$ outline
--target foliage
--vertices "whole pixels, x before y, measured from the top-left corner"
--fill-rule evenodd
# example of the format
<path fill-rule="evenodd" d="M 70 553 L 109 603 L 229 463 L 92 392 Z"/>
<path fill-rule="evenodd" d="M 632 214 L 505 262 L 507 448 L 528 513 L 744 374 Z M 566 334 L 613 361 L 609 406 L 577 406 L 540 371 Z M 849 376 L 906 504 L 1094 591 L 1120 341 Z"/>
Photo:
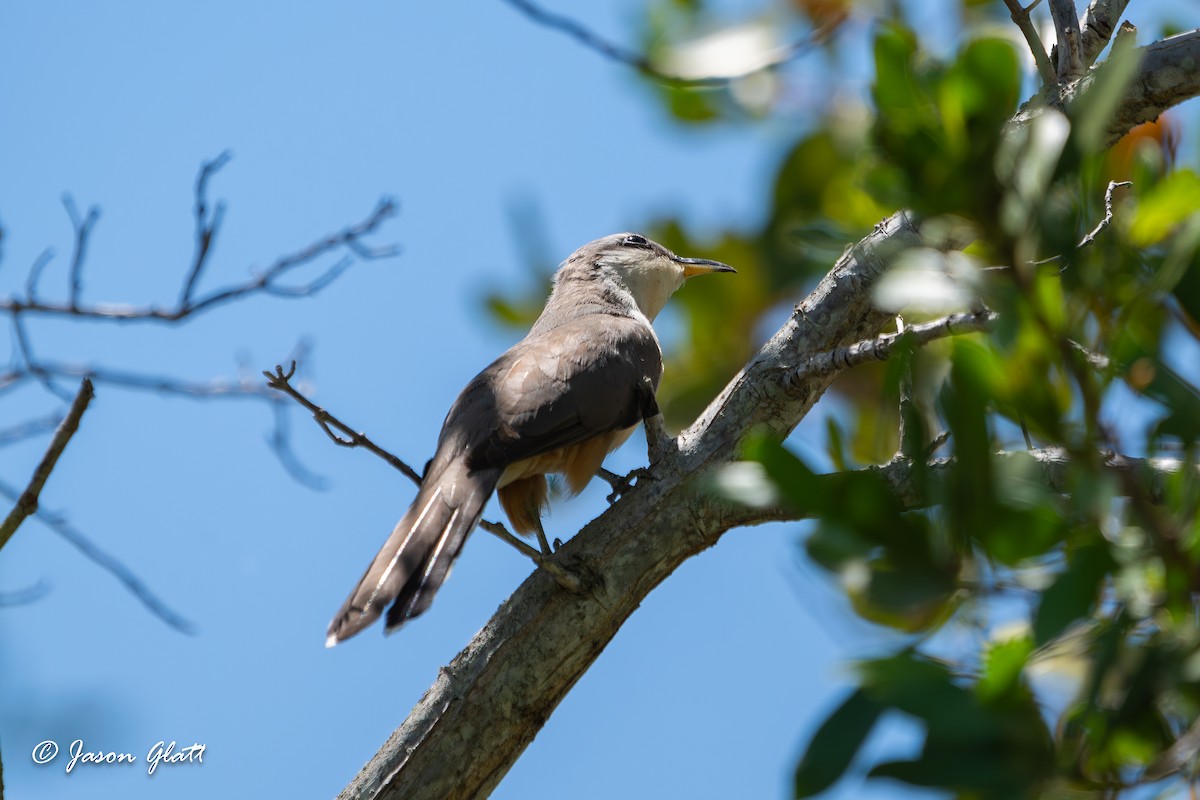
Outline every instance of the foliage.
<path fill-rule="evenodd" d="M 1028 88 L 1013 41 L 972 29 L 955 52 L 939 58 L 898 13 L 875 27 L 869 105 L 851 107 L 836 97 L 809 115 L 767 189 L 767 214 L 756 230 L 695 234 L 675 220 L 657 221 L 646 230 L 680 252 L 717 258 L 739 266 L 738 283 L 692 287 L 678 298 L 688 336 L 672 344 L 664 406 L 675 425 L 691 419 L 753 351 L 750 331 L 779 304 L 793 301 L 879 218 L 902 206 L 918 215 L 935 275 L 897 290 L 906 318 L 922 316 L 921 292 L 951 288 L 968 305 L 983 303 L 1000 314 L 993 331 L 918 351 L 906 369 L 879 369 L 836 384 L 851 413 L 845 426 L 831 423 L 829 463 L 844 471 L 823 476 L 773 439 L 748 441 L 743 457 L 761 463 L 777 497 L 814 523 L 804 545 L 809 557 L 832 576 L 858 616 L 904 634 L 902 647 L 857 665 L 857 686 L 817 729 L 795 771 L 796 797 L 817 795 L 852 770 L 967 797 L 1105 796 L 1191 770 L 1174 744 L 1200 714 L 1200 479 L 1195 468 L 1113 470 L 1108 452 L 1195 464 L 1200 453 L 1200 388 L 1196 386 L 1200 311 L 1200 174 L 1174 161 L 1177 134 L 1169 118 L 1137 131 L 1111 151 L 1100 148 L 1104 128 L 1131 73 L 1131 62 L 1120 49 L 1099 69 L 1089 93 L 1068 112 L 1046 111 L 1020 127 L 1009 123 Z M 898 444 L 896 398 L 909 379 L 918 409 L 909 428 L 921 455 L 937 430 L 949 432 L 943 463 L 917 464 L 912 497 L 902 498 L 867 465 L 889 461 Z M 658 89 L 669 112 L 686 124 L 751 124 L 763 111 L 739 112 L 731 88 Z M 897 714 L 923 725 L 923 745 L 912 759 L 869 764 L 859 750 L 880 723 Z M 695 28 L 705 19 L 700 3 L 652 3 L 646 44 L 666 48 L 672 25 Z M 1023 448 L 1025 439 L 1070 463 L 1062 486 L 1051 486 L 1040 461 L 998 457 L 998 451 Z M 966 20 L 1001 17 L 1003 4 L 970 2 L 960 8 Z M 1087 245 L 1080 244 L 1105 214 L 1108 193 L 1114 219 Z M 824 44 L 824 58 L 839 58 L 837 40 Z M 936 271 L 956 254 L 959 272 Z"/>

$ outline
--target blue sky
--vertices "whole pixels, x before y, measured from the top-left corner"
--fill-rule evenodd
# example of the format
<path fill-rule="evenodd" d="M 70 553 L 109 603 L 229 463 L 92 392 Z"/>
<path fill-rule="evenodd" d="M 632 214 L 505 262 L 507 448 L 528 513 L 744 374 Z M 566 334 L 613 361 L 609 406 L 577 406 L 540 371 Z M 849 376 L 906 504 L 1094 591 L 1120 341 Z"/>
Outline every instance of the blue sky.
<path fill-rule="evenodd" d="M 43 356 L 202 379 L 270 368 L 307 337 L 315 399 L 417 467 L 429 456 L 446 409 L 464 383 L 517 337 L 484 319 L 478 300 L 489 288 L 526 285 L 530 277 L 510 221 L 514 206 L 537 208 L 554 261 L 588 240 L 674 212 L 698 231 L 757 221 L 763 184 L 795 130 L 786 124 L 681 130 L 628 72 L 493 1 L 464 8 L 434 4 L 147 3 L 25 4 L 9 9 L 0 36 L 0 97 L 6 146 L 0 150 L 1 293 L 13 292 L 44 247 L 56 249 L 41 290 L 48 298 L 63 290 L 71 230 L 59 196 L 102 207 L 83 282 L 87 300 L 167 303 L 175 297 L 192 251 L 192 186 L 199 163 L 228 148 L 235 156 L 209 188 L 229 205 L 204 288 L 243 280 L 248 270 L 366 216 L 381 195 L 397 197 L 402 211 L 373 241 L 400 245 L 400 258 L 358 265 L 316 299 L 298 301 L 258 298 L 220 309 L 179 328 L 34 322 L 30 333 Z M 191 638 L 167 629 L 106 574 L 36 522 L 28 521 L 0 556 L 0 593 L 43 582 L 50 591 L 35 603 L 0 608 L 0 746 L 12 798 L 335 795 L 400 722 L 438 673 L 532 569 L 528 561 L 484 533 L 474 535 L 432 610 L 393 638 L 372 630 L 333 650 L 323 648 L 325 625 L 412 497 L 410 484 L 368 454 L 335 448 L 300 412 L 292 416 L 293 443 L 302 463 L 330 480 L 327 491 L 314 491 L 289 478 L 265 444 L 271 415 L 253 401 L 197 402 L 103 387 L 41 499 L 125 563 L 200 630 Z M 799 560 L 797 527 L 771 526 L 732 532 L 657 588 L 571 693 L 497 790 L 496 798 L 658 796 L 783 797 L 798 750 L 845 683 L 845 664 L 875 640 L 839 605 L 822 575 Z M 139 765 L 77 768 L 31 763 L 35 743 L 80 738 L 89 749 L 135 753 Z M 547 532 L 564 539 L 605 507 L 603 486 L 553 509 Z M 204 763 L 145 774 L 144 754 L 158 740 L 206 744 Z M 45 444 L 44 439 L 0 451 L 0 479 L 22 485 Z M 586 21 L 616 38 L 628 38 L 636 20 L 632 2 L 587 11 Z M 53 404 L 37 386 L 4 397 L 2 423 L 17 421 Z M 637 436 L 608 463 L 621 472 L 645 462 Z M 830 409 L 821 406 L 799 433 L 814 442 Z M 849 789 L 845 796 L 902 796 L 900 788 Z"/>

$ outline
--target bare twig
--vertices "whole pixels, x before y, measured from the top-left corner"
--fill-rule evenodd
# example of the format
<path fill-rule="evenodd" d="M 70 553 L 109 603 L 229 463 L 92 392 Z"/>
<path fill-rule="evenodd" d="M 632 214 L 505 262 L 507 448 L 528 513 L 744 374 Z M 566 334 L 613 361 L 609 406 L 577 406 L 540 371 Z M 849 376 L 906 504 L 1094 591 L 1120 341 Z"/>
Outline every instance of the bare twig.
<path fill-rule="evenodd" d="M 1091 231 L 1083 237 L 1077 245 L 1075 249 L 1081 249 L 1093 243 L 1098 235 L 1111 223 L 1113 216 L 1113 194 L 1115 189 L 1121 187 L 1128 187 L 1133 185 L 1131 181 L 1110 181 L 1105 192 L 1105 213 L 1103 217 Z M 1060 261 L 1063 257 L 1061 253 L 1029 263 L 1038 266 Z"/>
<path fill-rule="evenodd" d="M 887 333 L 816 355 L 785 371 L 782 378 L 786 385 L 796 387 L 814 378 L 832 375 L 845 369 L 875 360 L 885 360 L 890 357 L 893 346 L 903 335 L 917 348 L 935 340 L 959 334 L 986 331 L 996 316 L 992 311 L 983 310 L 955 314 L 932 321 L 911 326 L 903 332 Z"/>
<path fill-rule="evenodd" d="M 1034 59 L 1037 70 L 1042 79 L 1044 86 L 1052 87 L 1057 85 L 1057 77 L 1038 33 L 1029 16 L 1029 11 L 1037 5 L 1037 1 L 1027 8 L 1017 0 L 1004 0 L 1013 21 L 1019 28 L 1026 40 Z"/>
<path fill-rule="evenodd" d="M 95 206 L 91 207 L 83 218 L 80 217 L 72 197 L 68 194 L 64 194 L 62 200 L 73 227 L 74 237 L 73 251 L 69 272 L 69 306 L 74 309 L 79 309 L 79 299 L 82 287 L 82 268 L 91 231 L 99 217 L 99 210 Z"/>
<path fill-rule="evenodd" d="M 647 77 L 665 84 L 681 87 L 717 87 L 726 85 L 732 81 L 790 61 L 805 53 L 824 40 L 831 30 L 828 26 L 815 29 L 808 36 L 780 49 L 769 62 L 739 74 L 693 78 L 667 73 L 658 68 L 645 55 L 619 46 L 601 37 L 575 19 L 544 9 L 530 0 L 503 0 L 536 23 L 569 36 L 584 46 L 613 61 L 621 63 L 633 68 Z"/>
<path fill-rule="evenodd" d="M 903 354 L 903 360 L 898 388 L 899 394 L 899 416 L 898 425 L 899 443 L 898 452 L 906 457 L 918 457 L 924 445 L 915 439 L 917 433 L 915 429 L 919 413 L 913 398 L 913 376 L 912 372 L 913 350 L 906 349 Z M 905 332 L 905 323 L 902 316 L 896 315 L 897 333 L 902 336 Z"/>
<path fill-rule="evenodd" d="M 26 421 L 0 430 L 0 447 L 10 445 L 42 434 L 55 429 L 62 422 L 63 416 L 60 412 L 55 412 L 47 416 Z"/>
<path fill-rule="evenodd" d="M 267 386 L 290 397 L 312 413 L 314 419 L 331 440 L 343 447 L 364 449 L 384 460 L 419 486 L 422 481 L 421 476 L 410 466 L 398 457 L 377 445 L 362 433 L 354 430 L 325 410 L 308 399 L 291 385 L 289 381 L 294 376 L 297 363 L 293 361 L 288 371 L 284 371 L 281 365 L 277 365 L 274 372 L 262 371 L 267 380 Z M 333 429 L 343 432 L 347 438 L 340 437 Z"/>
<path fill-rule="evenodd" d="M 210 217 L 208 212 L 207 197 L 207 185 L 210 177 L 220 170 L 231 158 L 231 153 L 227 150 L 218 155 L 215 159 L 203 163 L 196 180 L 194 208 L 196 247 L 192 264 L 185 278 L 179 301 L 180 307 L 185 307 L 190 303 L 194 288 L 206 263 L 212 242 L 221 223 L 225 208 L 224 203 L 218 202 Z"/>
<path fill-rule="evenodd" d="M 17 353 L 25 365 L 22 371 L 28 376 L 37 380 L 46 390 L 60 399 L 68 402 L 72 401 L 72 396 L 67 390 L 63 389 L 53 382 L 51 375 L 38 363 L 33 354 L 31 345 L 22 320 L 20 316 L 13 316 L 12 321 Z"/>
<path fill-rule="evenodd" d="M 32 516 L 73 546 L 89 560 L 111 574 L 131 592 L 151 613 L 173 629 L 192 636 L 196 631 L 194 624 L 173 610 L 161 600 L 126 566 L 95 544 L 80 531 L 72 526 L 61 514 L 39 509 Z M 14 488 L 0 481 L 0 494 L 14 499 L 19 496 Z"/>
<path fill-rule="evenodd" d="M 38 510 L 38 502 L 41 491 L 59 458 L 77 429 L 82 416 L 94 395 L 93 387 L 91 381 L 85 378 L 81 383 L 80 388 L 66 416 L 61 423 L 26 488 L 17 498 L 14 506 L 0 526 L 0 550 L 4 547 L 24 520 Z"/>
<path fill-rule="evenodd" d="M 70 365 L 44 361 L 37 364 L 37 369 L 49 376 L 62 377 L 89 377 L 96 383 L 102 383 L 129 389 L 150 391 L 155 393 L 200 399 L 220 398 L 225 399 L 253 399 L 273 402 L 278 399 L 258 383 L 245 378 L 219 378 L 206 381 L 196 381 L 89 365 Z"/>
<path fill-rule="evenodd" d="M 9 592 L 0 592 L 0 606 L 13 606 L 30 604 L 39 600 L 47 595 L 49 591 L 49 586 L 44 580 L 40 580 L 25 588 Z"/>
<path fill-rule="evenodd" d="M 26 296 L 30 302 L 36 302 L 37 294 L 37 288 L 40 277 L 44 269 L 49 263 L 53 259 L 54 253 L 50 247 L 42 251 L 32 264 L 26 280 L 25 287 Z"/>
<path fill-rule="evenodd" d="M 193 287 L 199 275 L 195 259 L 189 271 L 180 300 L 174 307 L 138 307 L 115 304 L 82 305 L 70 302 L 60 303 L 40 301 L 31 290 L 36 285 L 31 273 L 24 297 L 0 298 L 0 312 L 12 315 L 36 314 L 112 320 L 119 322 L 144 322 L 177 323 L 192 315 L 252 294 L 263 294 L 289 298 L 313 296 L 328 285 L 352 263 L 343 258 L 312 280 L 293 286 L 282 285 L 278 282 L 295 270 L 340 249 L 349 249 L 358 259 L 369 260 L 394 256 L 398 251 L 394 246 L 370 247 L 362 241 L 398 211 L 392 199 L 383 198 L 363 221 L 322 238 L 295 252 L 278 258 L 256 276 L 244 282 L 215 290 L 196 299 L 190 297 L 189 283 Z M 216 223 L 209 223 L 209 243 L 204 247 L 207 255 Z M 201 270 L 206 261 L 199 259 Z"/>
<path fill-rule="evenodd" d="M 1076 248 L 1082 248 L 1092 244 L 1097 236 L 1111 223 L 1113 216 L 1113 194 L 1115 189 L 1119 187 L 1128 187 L 1133 185 L 1131 181 L 1110 181 L 1106 189 L 1104 198 L 1105 210 L 1104 216 L 1092 231 L 1085 235 Z"/>
<path fill-rule="evenodd" d="M 295 480 L 311 489 L 322 491 L 328 488 L 328 479 L 306 468 L 291 449 L 290 417 L 281 398 L 280 401 L 271 403 L 274 421 L 274 427 L 266 442 L 285 470 Z"/>

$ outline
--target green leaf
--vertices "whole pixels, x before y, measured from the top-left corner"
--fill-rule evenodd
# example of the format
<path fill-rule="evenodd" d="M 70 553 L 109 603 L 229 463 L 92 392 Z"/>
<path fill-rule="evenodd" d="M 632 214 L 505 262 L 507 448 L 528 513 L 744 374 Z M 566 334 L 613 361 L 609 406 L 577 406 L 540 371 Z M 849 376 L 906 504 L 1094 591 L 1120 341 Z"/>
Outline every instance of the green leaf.
<path fill-rule="evenodd" d="M 1056 637 L 1072 623 L 1088 614 L 1096 603 L 1102 583 L 1115 564 L 1106 544 L 1097 543 L 1081 547 L 1072 554 L 1067 569 L 1062 572 L 1051 586 L 1044 591 L 1034 619 L 1034 639 L 1039 646 Z"/>
<path fill-rule="evenodd" d="M 1020 677 L 1022 669 L 1033 650 L 1033 640 L 1028 636 L 1019 636 L 1008 639 L 989 643 L 983 655 L 983 668 L 981 676 L 976 685 L 976 693 L 983 702 L 993 701 L 1010 693 L 1020 686 Z"/>
<path fill-rule="evenodd" d="M 1136 247 L 1145 247 L 1162 241 L 1180 224 L 1200 211 L 1200 176 L 1191 170 L 1181 169 L 1170 174 L 1140 197 L 1129 230 L 1129 239 Z"/>
<path fill-rule="evenodd" d="M 931 734 L 966 741 L 986 741 L 995 738 L 995 725 L 980 712 L 980 707 L 971 693 L 958 684 L 945 664 L 913 652 L 905 652 L 892 657 L 864 662 L 857 666 L 863 688 L 878 702 L 913 715 L 925 722 Z"/>
<path fill-rule="evenodd" d="M 849 766 L 884 709 L 859 689 L 854 692 L 828 717 L 815 734 L 796 769 L 794 783 L 794 797 L 799 798 L 811 797 L 825 790 L 838 780 Z"/>

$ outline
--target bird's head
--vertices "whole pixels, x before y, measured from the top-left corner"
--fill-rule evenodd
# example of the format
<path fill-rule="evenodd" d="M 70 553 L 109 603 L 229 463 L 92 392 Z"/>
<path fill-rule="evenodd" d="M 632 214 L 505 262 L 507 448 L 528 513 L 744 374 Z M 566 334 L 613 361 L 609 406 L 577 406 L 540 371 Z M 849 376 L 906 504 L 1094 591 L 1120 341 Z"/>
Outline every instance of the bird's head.
<path fill-rule="evenodd" d="M 665 247 L 638 233 L 618 233 L 598 239 L 580 248 L 567 259 L 560 275 L 570 275 L 588 280 L 606 280 L 614 283 L 630 295 L 640 311 L 649 319 L 653 320 L 673 293 L 690 277 L 717 272 L 736 272 L 731 266 L 712 260 L 680 257 Z"/>

